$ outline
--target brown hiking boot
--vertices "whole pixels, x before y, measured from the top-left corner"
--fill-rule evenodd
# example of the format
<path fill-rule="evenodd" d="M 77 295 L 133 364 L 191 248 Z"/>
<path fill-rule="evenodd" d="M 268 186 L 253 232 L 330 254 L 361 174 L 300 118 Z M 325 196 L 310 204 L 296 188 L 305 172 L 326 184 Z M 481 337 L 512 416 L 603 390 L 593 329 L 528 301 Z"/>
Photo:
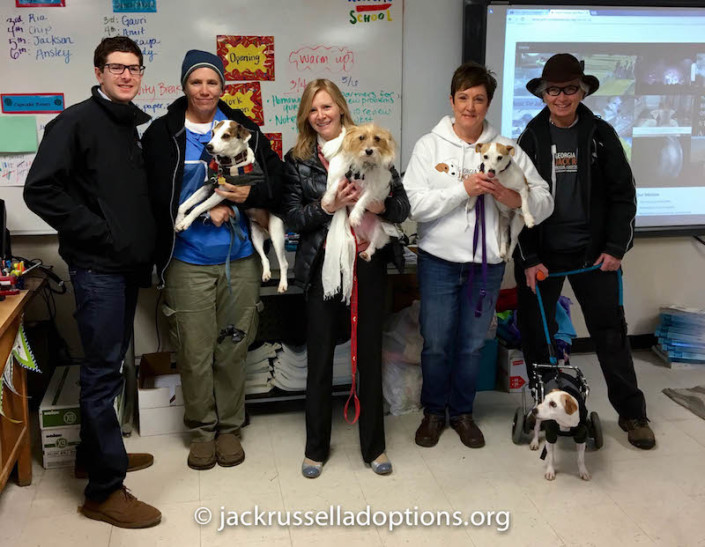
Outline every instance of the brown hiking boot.
<path fill-rule="evenodd" d="M 432 447 L 437 444 L 441 433 L 445 426 L 445 416 L 441 415 L 425 413 L 422 421 L 415 434 L 415 443 L 420 446 L 425 447 Z"/>
<path fill-rule="evenodd" d="M 215 451 L 217 463 L 223 467 L 228 467 L 235 466 L 243 462 L 245 458 L 245 454 L 238 437 L 232 433 L 222 433 L 216 438 L 215 445 Z"/>
<path fill-rule="evenodd" d="M 161 520 L 161 513 L 155 507 L 140 501 L 130 493 L 128 489 L 124 486 L 109 495 L 104 501 L 100 502 L 86 499 L 80 510 L 87 518 L 106 522 L 114 526 L 122 528 L 145 528 L 157 525 Z"/>
<path fill-rule="evenodd" d="M 193 469 L 200 470 L 205 470 L 213 468 L 216 463 L 215 440 L 208 441 L 192 441 L 190 445 L 190 449 L 187 461 L 188 466 Z"/>
<path fill-rule="evenodd" d="M 485 440 L 481 431 L 474 421 L 472 414 L 463 414 L 450 419 L 450 426 L 458 433 L 462 443 L 471 448 L 482 448 L 485 444 Z"/>
<path fill-rule="evenodd" d="M 153 454 L 143 453 L 128 453 L 128 465 L 127 472 L 130 472 L 144 469 L 153 465 L 154 459 Z M 74 474 L 75 478 L 82 479 L 88 478 L 88 471 L 76 461 L 74 468 Z"/>
<path fill-rule="evenodd" d="M 618 422 L 619 427 L 628 433 L 628 441 L 635 447 L 646 450 L 653 448 L 655 445 L 655 437 L 653 432 L 649 425 L 647 418 L 627 419 L 628 418 L 619 417 Z"/>

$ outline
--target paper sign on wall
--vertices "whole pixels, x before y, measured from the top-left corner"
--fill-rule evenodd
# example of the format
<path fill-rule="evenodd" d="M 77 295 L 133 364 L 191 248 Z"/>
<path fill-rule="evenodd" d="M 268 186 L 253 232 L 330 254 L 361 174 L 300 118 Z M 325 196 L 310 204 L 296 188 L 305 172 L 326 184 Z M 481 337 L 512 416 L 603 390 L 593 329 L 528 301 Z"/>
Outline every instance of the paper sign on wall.
<path fill-rule="evenodd" d="M 217 35 L 217 54 L 223 61 L 225 69 L 225 80 L 230 81 L 264 80 L 274 81 L 274 36 L 239 36 Z"/>

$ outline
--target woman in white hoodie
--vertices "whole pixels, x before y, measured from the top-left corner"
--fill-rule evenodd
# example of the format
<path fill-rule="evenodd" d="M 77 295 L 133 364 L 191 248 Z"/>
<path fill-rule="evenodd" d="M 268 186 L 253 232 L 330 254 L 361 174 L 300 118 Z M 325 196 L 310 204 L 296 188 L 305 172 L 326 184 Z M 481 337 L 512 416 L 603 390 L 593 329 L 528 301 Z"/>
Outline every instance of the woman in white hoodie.
<path fill-rule="evenodd" d="M 411 219 L 418 223 L 419 246 L 418 277 L 421 299 L 420 322 L 424 343 L 422 358 L 423 383 L 421 401 L 424 408 L 424 418 L 415 435 L 416 444 L 427 447 L 435 446 L 446 423 L 446 411 L 463 444 L 472 448 L 482 447 L 485 443 L 482 433 L 473 420 L 473 407 L 482 346 L 492 318 L 505 267 L 498 248 L 498 213 L 495 200 L 514 208 L 521 206 L 520 195 L 502 186 L 480 170 L 481 158 L 475 151 L 475 144 L 497 142 L 516 147 L 513 159 L 525 173 L 530 188 L 528 205 L 538 224 L 552 213 L 553 203 L 548 186 L 538 173 L 528 156 L 511 140 L 503 137 L 485 120 L 497 83 L 491 72 L 481 65 L 470 62 L 458 67 L 452 78 L 450 100 L 453 116 L 445 116 L 432 131 L 417 141 L 404 178 L 404 184 L 411 206 Z"/>

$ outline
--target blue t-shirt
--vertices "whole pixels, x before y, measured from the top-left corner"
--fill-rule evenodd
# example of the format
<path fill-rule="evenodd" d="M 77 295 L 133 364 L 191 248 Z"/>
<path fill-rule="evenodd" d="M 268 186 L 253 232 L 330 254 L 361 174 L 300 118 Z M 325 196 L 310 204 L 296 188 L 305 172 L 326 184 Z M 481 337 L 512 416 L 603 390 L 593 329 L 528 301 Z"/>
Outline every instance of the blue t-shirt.
<path fill-rule="evenodd" d="M 244 214 L 238 211 L 239 225 L 246 239 L 241 240 L 237 234 L 231 235 L 231 230 L 227 222 L 217 228 L 208 218 L 201 217 L 195 220 L 187 230 L 177 233 L 173 257 L 187 263 L 199 265 L 211 265 L 222 264 L 226 262 L 231 243 L 230 259 L 235 260 L 249 256 L 253 253 L 248 224 Z M 207 164 L 210 160 L 210 155 L 204 149 L 211 137 L 211 130 L 214 123 L 228 118 L 218 109 L 213 122 L 206 124 L 196 124 L 186 120 L 186 144 L 184 172 L 179 203 L 182 203 L 204 184 L 208 175 Z"/>

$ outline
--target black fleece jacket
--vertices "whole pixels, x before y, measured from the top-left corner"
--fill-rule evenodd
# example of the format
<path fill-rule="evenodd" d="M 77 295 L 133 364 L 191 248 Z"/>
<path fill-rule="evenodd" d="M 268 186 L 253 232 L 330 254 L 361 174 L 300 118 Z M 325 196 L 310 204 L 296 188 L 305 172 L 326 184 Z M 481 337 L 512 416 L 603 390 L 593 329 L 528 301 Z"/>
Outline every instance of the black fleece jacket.
<path fill-rule="evenodd" d="M 621 259 L 632 246 L 636 211 L 636 192 L 634 178 L 619 138 L 610 124 L 595 116 L 582 102 L 578 107 L 578 158 L 583 158 L 578 165 L 578 180 L 584 198 L 583 202 L 589 207 L 586 212 L 591 236 L 585 254 L 585 264 L 592 265 L 599 255 L 604 252 Z M 528 125 L 517 141 L 521 147 L 531 158 L 540 174 L 551 186 L 553 161 L 551 150 L 551 139 L 549 125 L 549 108 L 544 108 Z M 523 228 L 514 257 L 525 269 L 543 262 L 542 239 L 546 226 L 542 224 L 531 229 Z"/>
<path fill-rule="evenodd" d="M 285 158 L 285 184 L 282 204 L 288 228 L 300 233 L 294 268 L 295 283 L 306 290 L 310 284 L 313 266 L 323 247 L 332 217 L 322 209 L 320 201 L 327 188 L 327 172 L 316 153 L 306 160 L 295 160 L 289 151 Z M 389 223 L 401 223 L 408 217 L 410 210 L 409 202 L 400 178 L 396 170 L 392 167 L 391 195 L 385 199 L 385 211 L 380 217 Z M 399 267 L 403 267 L 402 249 L 398 241 L 394 240 L 391 244 L 378 252 L 388 253 L 387 258 Z"/>
<path fill-rule="evenodd" d="M 105 273 L 120 273 L 139 274 L 142 284 L 148 284 L 155 243 L 155 225 L 150 206 L 146 173 L 136 127 L 149 121 L 150 117 L 134 105 L 111 102 L 98 94 L 98 86 L 93 86 L 91 98 L 70 107 L 49 123 L 25 184 L 24 197 L 28 207 L 58 232 L 59 253 L 69 266 Z"/>
<path fill-rule="evenodd" d="M 168 107 L 168 113 L 154 121 L 144 134 L 143 143 L 145 158 L 150 184 L 150 192 L 154 213 L 157 223 L 157 247 L 155 260 L 160 286 L 164 284 L 163 274 L 171 259 L 175 240 L 174 223 L 178 209 L 184 170 L 186 142 L 185 117 L 188 101 L 185 96 L 178 99 Z M 266 208 L 271 211 L 278 211 L 282 183 L 283 163 L 271 147 L 268 139 L 263 135 L 258 126 L 239 110 L 231 109 L 224 101 L 219 101 L 218 108 L 230 119 L 244 126 L 253 133 L 249 144 L 255 155 L 256 160 L 264 171 L 265 183 L 251 186 L 249 196 L 245 202 L 237 205 L 242 209 L 254 207 Z"/>

